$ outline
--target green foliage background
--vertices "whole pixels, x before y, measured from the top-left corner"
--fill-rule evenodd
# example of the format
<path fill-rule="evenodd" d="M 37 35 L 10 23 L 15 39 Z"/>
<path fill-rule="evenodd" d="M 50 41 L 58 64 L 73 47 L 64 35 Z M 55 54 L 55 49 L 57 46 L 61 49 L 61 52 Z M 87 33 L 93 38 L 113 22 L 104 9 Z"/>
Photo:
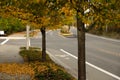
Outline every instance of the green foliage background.
<path fill-rule="evenodd" d="M 24 25 L 22 24 L 20 20 L 17 19 L 12 17 L 13 18 L 10 17 L 8 18 L 0 18 L 0 30 L 4 30 L 6 32 L 4 33 L 8 35 L 15 32 L 25 31 L 24 30 L 26 29 Z"/>

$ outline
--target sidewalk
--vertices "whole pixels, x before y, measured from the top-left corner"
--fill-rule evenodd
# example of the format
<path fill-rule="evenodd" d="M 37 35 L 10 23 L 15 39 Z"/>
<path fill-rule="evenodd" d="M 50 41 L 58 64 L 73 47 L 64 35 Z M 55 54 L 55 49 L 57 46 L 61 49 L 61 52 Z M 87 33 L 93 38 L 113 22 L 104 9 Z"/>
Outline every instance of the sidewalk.
<path fill-rule="evenodd" d="M 20 46 L 13 45 L 3 44 L 5 45 L 0 45 L 0 63 L 23 63 L 24 62 L 23 59 L 19 54 L 19 50 Z M 26 32 L 19 32 L 21 33 L 17 33 L 9 35 L 8 37 L 24 37 L 25 33 Z M 6 36 L 6 38 L 7 38 L 7 37 Z"/>
<path fill-rule="evenodd" d="M 24 62 L 23 59 L 19 54 L 19 46 L 11 45 L 4 45 L 0 46 L 0 63 L 12 63 L 10 62 L 15 63 L 23 63 Z"/>
<path fill-rule="evenodd" d="M 24 62 L 22 57 L 19 55 L 19 51 L 20 49 L 19 50 L 20 46 L 15 45 L 11 45 L 5 44 L 4 45 L 0 45 L 0 63 L 12 63 L 10 62 L 17 63 L 23 63 Z M 26 39 L 25 34 L 26 36 L 26 32 L 20 32 L 12 34 L 7 37 L 2 37 L 4 38 L 0 37 L 0 39 Z M 39 35 L 34 35 L 34 37 L 38 36 Z M 36 34 L 38 34 L 37 32 Z"/>
<path fill-rule="evenodd" d="M 27 32 L 17 32 L 19 33 L 15 33 L 8 36 L 9 37 L 25 37 L 26 33 Z"/>
<path fill-rule="evenodd" d="M 4 64 L 9 63 L 24 63 L 24 62 L 23 58 L 19 55 L 20 47 L 22 46 L 9 44 L 3 44 L 5 45 L 0 45 L 0 64 L 3 63 L 3 64 L 6 63 Z M 32 80 L 30 79 L 31 77 L 30 76 L 25 74 L 21 75 L 12 75 L 5 73 L 1 73 L 0 71 L 0 80 L 14 80 L 12 79 L 19 80 L 17 79 L 22 80 Z M 8 39 L 9 36 L 9 39 L 21 39 L 25 38 L 25 32 L 20 32 L 22 33 L 18 33 L 12 34 L 5 38 L 3 39 Z"/>

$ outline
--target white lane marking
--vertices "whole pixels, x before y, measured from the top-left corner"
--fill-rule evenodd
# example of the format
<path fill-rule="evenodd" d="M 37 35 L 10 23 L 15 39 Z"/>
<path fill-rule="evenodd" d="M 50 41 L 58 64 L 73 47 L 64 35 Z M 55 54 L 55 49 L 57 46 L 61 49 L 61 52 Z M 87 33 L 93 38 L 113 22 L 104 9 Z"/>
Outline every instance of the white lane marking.
<path fill-rule="evenodd" d="M 0 37 L 0 39 L 26 39 L 26 37 Z"/>
<path fill-rule="evenodd" d="M 8 40 L 9 42 L 9 39 L 7 39 L 3 41 L 0 45 L 4 45 Z"/>
<path fill-rule="evenodd" d="M 120 80 L 120 77 L 109 72 L 94 65 L 86 61 L 86 64 L 102 72 L 116 79 Z M 62 49 L 59 50 L 61 51 L 76 59 L 77 59 L 79 58 L 66 51 Z"/>
<path fill-rule="evenodd" d="M 8 40 L 9 42 L 9 39 L 26 39 L 26 37 L 0 37 L 0 39 L 7 39 L 0 44 L 0 45 L 4 45 Z M 29 46 L 31 46 L 30 39 L 29 41 Z"/>
<path fill-rule="evenodd" d="M 71 56 L 76 59 L 77 59 L 79 58 L 75 56 L 66 51 L 62 49 L 59 50 L 69 55 L 70 56 Z"/>
<path fill-rule="evenodd" d="M 86 34 L 86 35 L 94 37 L 99 38 L 106 40 L 117 42 L 120 42 L 120 40 L 108 38 L 100 36 L 95 35 L 87 33 Z"/>

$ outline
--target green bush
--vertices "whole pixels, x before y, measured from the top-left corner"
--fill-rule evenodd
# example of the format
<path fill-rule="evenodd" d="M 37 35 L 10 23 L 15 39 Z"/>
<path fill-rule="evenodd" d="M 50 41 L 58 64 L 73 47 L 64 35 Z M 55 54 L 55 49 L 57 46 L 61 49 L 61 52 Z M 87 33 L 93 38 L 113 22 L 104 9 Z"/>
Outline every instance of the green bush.
<path fill-rule="evenodd" d="M 20 55 L 24 57 L 22 58 L 26 59 L 24 60 L 29 62 L 32 61 L 41 61 L 41 58 L 42 54 L 40 48 L 36 48 L 30 47 L 29 51 L 28 49 L 27 51 L 25 47 L 22 47 L 20 51 Z"/>
<path fill-rule="evenodd" d="M 63 27 L 62 25 L 60 32 L 63 33 L 70 33 L 70 27 L 66 25 L 64 25 Z"/>
<path fill-rule="evenodd" d="M 10 17 L 8 18 L 0 18 L 0 30 L 4 30 L 7 35 L 11 34 L 11 33 L 23 31 L 26 29 L 25 27 L 21 22 L 21 21 L 15 18 Z"/>
<path fill-rule="evenodd" d="M 58 68 L 55 72 L 53 69 L 49 68 L 49 69 L 43 72 L 36 75 L 36 77 L 38 80 L 73 80 L 71 76 L 67 73 L 60 69 Z M 48 79 L 46 79 L 46 78 L 47 78 Z"/>
<path fill-rule="evenodd" d="M 34 50 L 23 50 L 19 53 L 23 56 L 24 56 L 25 59 L 26 57 L 26 61 L 40 61 L 41 59 L 41 55 L 40 51 Z"/>
<path fill-rule="evenodd" d="M 33 61 L 42 61 L 42 52 L 40 48 L 34 47 L 30 47 L 29 50 L 25 50 L 27 49 L 25 47 L 21 47 L 20 50 L 20 54 L 25 60 L 26 61 L 30 62 Z M 47 61 L 51 61 L 51 60 L 48 55 L 46 55 L 46 59 Z"/>

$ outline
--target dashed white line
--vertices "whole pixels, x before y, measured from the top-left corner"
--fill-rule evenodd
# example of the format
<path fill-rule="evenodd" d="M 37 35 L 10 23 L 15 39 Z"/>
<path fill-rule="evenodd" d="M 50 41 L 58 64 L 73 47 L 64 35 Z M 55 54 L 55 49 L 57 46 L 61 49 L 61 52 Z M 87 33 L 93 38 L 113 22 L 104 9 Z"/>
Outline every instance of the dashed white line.
<path fill-rule="evenodd" d="M 86 64 L 102 72 L 116 79 L 120 80 L 120 77 L 109 72 L 94 65 L 88 62 L 86 62 Z M 62 49 L 59 50 L 61 51 L 76 59 L 77 59 L 79 58 L 66 51 Z"/>
<path fill-rule="evenodd" d="M 3 41 L 0 45 L 4 45 L 8 40 L 9 42 L 9 39 L 7 39 Z"/>

